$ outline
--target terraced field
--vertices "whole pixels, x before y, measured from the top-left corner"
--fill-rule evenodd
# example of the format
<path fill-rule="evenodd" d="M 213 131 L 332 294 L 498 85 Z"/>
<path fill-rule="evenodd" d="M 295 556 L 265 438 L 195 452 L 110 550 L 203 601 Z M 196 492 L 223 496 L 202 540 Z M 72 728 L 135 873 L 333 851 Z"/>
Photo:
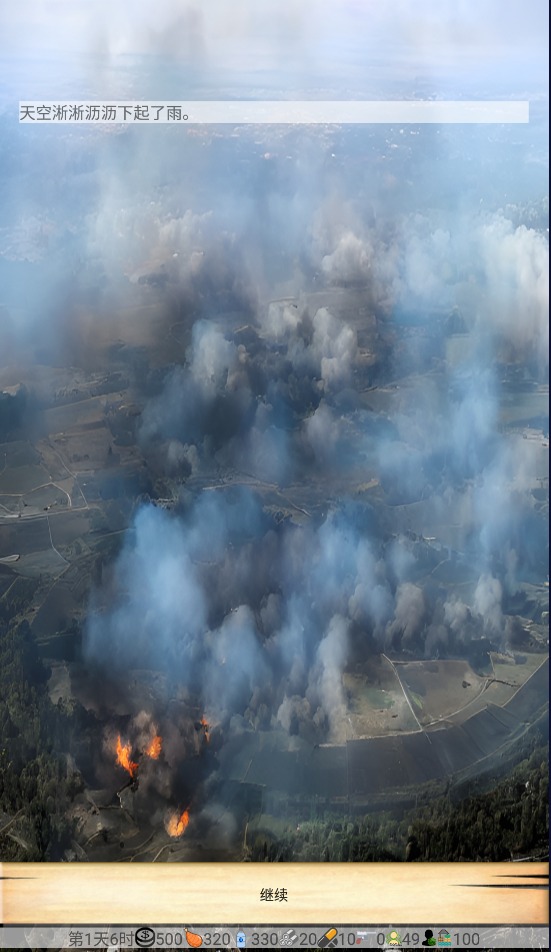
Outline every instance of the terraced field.
<path fill-rule="evenodd" d="M 223 749 L 222 772 L 229 779 L 284 793 L 292 797 L 309 798 L 321 795 L 327 801 L 336 802 L 353 799 L 359 803 L 394 795 L 400 791 L 435 781 L 441 781 L 474 767 L 480 772 L 489 767 L 505 746 L 521 735 L 548 704 L 548 658 L 537 655 L 533 663 L 536 669 L 502 706 L 490 703 L 456 723 L 435 722 L 429 730 L 398 731 L 384 735 L 351 739 L 340 745 L 312 745 L 297 737 L 290 739 L 282 732 L 248 732 L 231 740 Z M 417 687 L 421 687 L 437 675 L 445 683 L 445 666 L 452 665 L 453 679 L 471 670 L 464 662 L 431 662 L 438 670 L 422 670 L 423 663 L 419 663 Z M 463 689 L 452 685 L 448 707 L 452 707 Z M 482 679 L 478 679 L 477 689 L 481 688 Z"/>

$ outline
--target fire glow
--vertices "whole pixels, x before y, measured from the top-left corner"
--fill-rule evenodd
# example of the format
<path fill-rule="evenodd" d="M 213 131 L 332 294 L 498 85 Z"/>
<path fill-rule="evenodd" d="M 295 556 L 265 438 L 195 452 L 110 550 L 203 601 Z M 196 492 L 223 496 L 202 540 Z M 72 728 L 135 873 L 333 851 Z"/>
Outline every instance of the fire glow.
<path fill-rule="evenodd" d="M 135 777 L 138 769 L 138 764 L 131 760 L 131 746 L 129 743 L 124 745 L 122 744 L 120 734 L 117 738 L 116 751 L 117 763 L 125 769 L 133 779 Z"/>
<path fill-rule="evenodd" d="M 176 812 L 169 817 L 165 825 L 167 833 L 172 837 L 179 837 L 183 835 L 189 823 L 189 810 L 187 809 L 180 815 Z"/>
<path fill-rule="evenodd" d="M 131 757 L 132 753 L 132 745 L 129 743 L 123 744 L 120 735 L 118 735 L 116 745 L 116 762 L 128 772 L 130 776 L 134 779 L 137 775 L 139 763 L 132 761 Z M 144 756 L 154 760 L 158 759 L 162 750 L 162 737 L 156 734 L 143 752 Z"/>
<path fill-rule="evenodd" d="M 204 714 L 200 722 L 203 729 L 205 738 L 208 744 L 210 741 L 210 726 L 207 721 Z"/>
<path fill-rule="evenodd" d="M 148 757 L 155 760 L 158 759 L 162 750 L 162 739 L 160 735 L 156 735 L 152 740 L 147 748 L 146 747 L 145 753 Z"/>

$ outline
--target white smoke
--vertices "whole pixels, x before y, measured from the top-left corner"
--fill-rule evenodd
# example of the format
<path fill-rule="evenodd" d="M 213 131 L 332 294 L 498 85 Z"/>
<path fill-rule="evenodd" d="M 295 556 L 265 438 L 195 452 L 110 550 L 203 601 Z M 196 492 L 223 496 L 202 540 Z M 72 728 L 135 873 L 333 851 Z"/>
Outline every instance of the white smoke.
<path fill-rule="evenodd" d="M 500 581 L 491 575 L 485 574 L 480 577 L 474 594 L 473 607 L 475 612 L 480 615 L 483 620 L 485 631 L 491 635 L 501 635 L 503 631 L 502 588 Z"/>

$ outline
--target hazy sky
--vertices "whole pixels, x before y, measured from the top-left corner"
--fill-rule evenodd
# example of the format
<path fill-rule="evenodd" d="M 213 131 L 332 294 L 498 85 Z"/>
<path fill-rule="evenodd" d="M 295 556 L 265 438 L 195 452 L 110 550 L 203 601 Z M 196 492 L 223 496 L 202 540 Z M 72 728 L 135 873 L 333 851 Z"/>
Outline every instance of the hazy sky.
<path fill-rule="evenodd" d="M 2 4 L 0 11 L 0 49 L 4 56 L 36 60 L 40 53 L 68 54 L 90 52 L 116 61 L 120 55 L 150 54 L 202 71 L 201 79 L 222 83 L 241 80 L 255 73 L 281 72 L 281 83 L 291 89 L 297 82 L 302 89 L 321 80 L 342 95 L 347 83 L 352 85 L 351 95 L 370 95 L 370 71 L 383 64 L 409 67 L 427 76 L 450 72 L 460 79 L 506 80 L 512 92 L 522 88 L 523 82 L 546 81 L 548 14 L 546 0 L 418 0 L 389 0 L 383 4 L 374 0 L 304 0 L 298 5 L 295 0 L 241 0 L 239 4 L 216 0 L 203 4 L 170 0 L 28 0 L 22 4 Z M 52 74 L 42 66 L 42 79 L 47 82 Z M 4 66 L 4 84 L 11 79 Z M 63 69 L 63 58 L 55 63 Z"/>

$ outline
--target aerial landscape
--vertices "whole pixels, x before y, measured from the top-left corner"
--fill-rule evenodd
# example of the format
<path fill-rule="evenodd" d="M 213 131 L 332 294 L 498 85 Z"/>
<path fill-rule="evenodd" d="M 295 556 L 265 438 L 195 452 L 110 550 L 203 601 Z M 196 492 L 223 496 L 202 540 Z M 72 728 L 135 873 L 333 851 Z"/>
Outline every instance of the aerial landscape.
<path fill-rule="evenodd" d="M 32 30 L 21 11 L 0 13 L 4 37 L 0 104 L 0 857 L 5 861 L 126 862 L 548 859 L 549 552 L 548 109 L 542 2 L 496 20 L 498 3 L 464 4 L 460 13 L 425 0 L 409 20 L 406 5 L 323 4 L 324 16 L 269 1 L 261 21 L 248 1 L 237 19 L 220 0 L 209 9 L 160 2 L 155 15 L 140 3 L 133 23 L 72 11 L 52 30 L 36 0 Z M 529 99 L 527 124 L 214 125 L 18 124 L 18 101 L 84 101 Z"/>

